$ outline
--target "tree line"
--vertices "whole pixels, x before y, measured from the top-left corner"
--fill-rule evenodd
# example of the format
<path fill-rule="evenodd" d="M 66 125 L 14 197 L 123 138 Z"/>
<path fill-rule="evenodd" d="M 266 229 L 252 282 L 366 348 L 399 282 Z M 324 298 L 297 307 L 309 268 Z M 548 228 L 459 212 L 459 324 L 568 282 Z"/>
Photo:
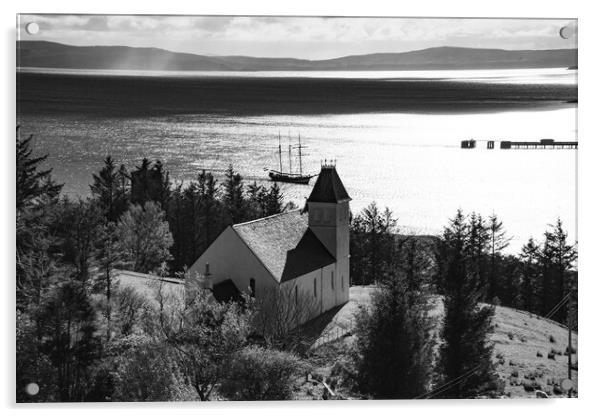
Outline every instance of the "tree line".
<path fill-rule="evenodd" d="M 373 285 L 370 308 L 360 308 L 355 318 L 356 343 L 344 368 L 354 390 L 373 398 L 458 398 L 497 397 L 503 394 L 504 386 L 495 369 L 490 338 L 495 305 L 503 304 L 543 315 L 557 311 L 551 318 L 564 322 L 569 319 L 566 305 L 571 307 L 571 318 L 576 317 L 577 272 L 575 263 L 577 255 L 576 247 L 568 243 L 566 234 L 559 219 L 544 235 L 544 242 L 538 245 L 531 238 L 518 256 L 502 253 L 509 241 L 501 221 L 494 214 L 486 220 L 476 213 L 466 215 L 460 210 L 451 219 L 439 237 L 399 236 L 396 221 L 389 209 L 381 210 L 373 203 L 351 219 L 351 267 L 353 284 Z M 442 319 L 438 327 L 433 313 L 440 298 L 443 308 Z"/>
<path fill-rule="evenodd" d="M 541 241 L 530 238 L 522 247 L 518 254 L 504 253 L 510 241 L 502 221 L 494 214 L 486 218 L 476 213 L 466 214 L 459 211 L 454 218 L 465 230 L 465 237 L 481 288 L 478 301 L 521 309 L 536 314 L 545 315 L 568 295 L 571 303 L 566 303 L 550 317 L 559 322 L 566 322 L 569 304 L 576 309 L 577 297 L 577 271 L 575 267 L 577 258 L 577 247 L 569 242 L 561 220 L 557 219 L 544 233 Z M 404 236 L 399 233 L 396 220 L 389 209 L 379 209 L 374 202 L 356 215 L 352 215 L 350 233 L 350 263 L 352 283 L 356 285 L 373 285 L 391 272 L 391 266 L 408 256 L 407 244 L 414 245 L 418 250 L 423 271 L 434 293 L 445 294 L 445 271 L 449 248 L 444 236 Z"/>

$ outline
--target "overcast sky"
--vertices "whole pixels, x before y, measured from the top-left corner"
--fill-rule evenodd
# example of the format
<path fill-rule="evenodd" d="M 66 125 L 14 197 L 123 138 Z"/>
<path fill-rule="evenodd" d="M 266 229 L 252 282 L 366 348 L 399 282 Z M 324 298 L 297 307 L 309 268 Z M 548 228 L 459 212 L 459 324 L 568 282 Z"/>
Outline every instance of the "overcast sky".
<path fill-rule="evenodd" d="M 238 55 L 319 59 L 377 52 L 401 52 L 437 46 L 456 46 L 482 48 L 523 49 L 577 48 L 576 20 L 464 19 L 377 18 L 246 17 L 174 16 L 27 15 L 22 15 L 19 20 L 19 38 L 23 40 L 48 40 L 74 45 L 119 45 L 163 48 L 173 51 L 212 55 Z M 36 22 L 41 30 L 35 35 L 29 35 L 23 28 L 30 22 Z M 558 33 L 563 26 L 569 27 L 563 33 L 570 39 L 563 39 Z"/>

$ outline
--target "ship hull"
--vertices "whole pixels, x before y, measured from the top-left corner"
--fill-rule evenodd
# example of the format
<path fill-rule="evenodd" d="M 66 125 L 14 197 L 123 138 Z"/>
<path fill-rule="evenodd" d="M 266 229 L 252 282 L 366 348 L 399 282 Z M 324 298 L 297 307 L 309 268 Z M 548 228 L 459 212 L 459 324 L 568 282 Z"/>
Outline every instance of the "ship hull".
<path fill-rule="evenodd" d="M 311 178 L 311 175 L 304 175 L 285 173 L 280 172 L 276 171 L 270 171 L 268 174 L 271 180 L 277 182 L 283 182 L 299 184 L 308 184 Z"/>

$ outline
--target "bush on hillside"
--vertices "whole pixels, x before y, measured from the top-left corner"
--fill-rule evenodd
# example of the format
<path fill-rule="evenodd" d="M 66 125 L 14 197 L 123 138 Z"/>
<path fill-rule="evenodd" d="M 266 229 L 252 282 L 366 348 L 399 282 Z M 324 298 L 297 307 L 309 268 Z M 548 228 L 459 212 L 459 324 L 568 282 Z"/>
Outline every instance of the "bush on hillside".
<path fill-rule="evenodd" d="M 308 371 L 307 365 L 295 355 L 291 353 L 269 349 L 257 346 L 249 346 L 242 350 L 233 357 L 229 370 L 227 379 L 223 382 L 220 388 L 220 393 L 230 400 L 240 400 L 244 401 L 255 400 L 288 400 L 292 398 L 294 378 Z"/>

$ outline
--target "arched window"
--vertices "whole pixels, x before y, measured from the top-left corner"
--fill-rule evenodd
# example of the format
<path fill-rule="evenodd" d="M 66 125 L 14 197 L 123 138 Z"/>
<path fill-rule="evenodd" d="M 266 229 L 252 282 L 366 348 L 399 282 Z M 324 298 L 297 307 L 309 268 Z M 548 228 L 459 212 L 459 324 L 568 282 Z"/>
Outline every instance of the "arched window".
<path fill-rule="evenodd" d="M 250 281 L 250 292 L 251 297 L 255 297 L 256 295 L 256 282 L 254 278 L 251 278 Z"/>
<path fill-rule="evenodd" d="M 341 275 L 341 287 L 344 291 L 344 277 L 345 276 Z"/>
<path fill-rule="evenodd" d="M 331 271 L 331 289 L 334 290 L 334 271 Z"/>
<path fill-rule="evenodd" d="M 298 302 L 298 288 L 299 287 L 295 286 L 295 304 L 299 303 Z"/>
<path fill-rule="evenodd" d="M 317 281 L 315 277 L 313 283 L 314 297 L 317 297 Z"/>

